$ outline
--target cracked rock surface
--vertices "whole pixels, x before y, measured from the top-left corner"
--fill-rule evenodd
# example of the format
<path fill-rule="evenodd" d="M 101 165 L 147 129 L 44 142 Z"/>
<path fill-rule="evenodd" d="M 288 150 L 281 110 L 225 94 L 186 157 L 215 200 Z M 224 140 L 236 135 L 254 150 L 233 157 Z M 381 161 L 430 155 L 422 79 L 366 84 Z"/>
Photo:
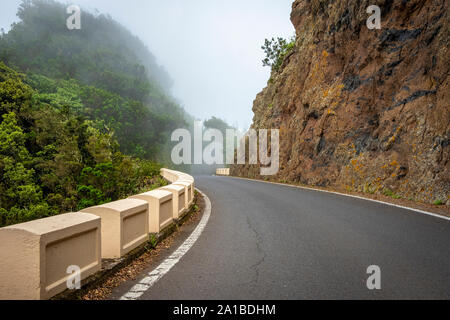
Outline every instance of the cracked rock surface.
<path fill-rule="evenodd" d="M 293 54 L 287 56 L 280 70 L 273 72 L 266 88 L 257 95 L 253 105 L 254 119 L 252 127 L 256 129 L 280 129 L 280 172 L 272 180 L 290 182 L 369 193 L 391 193 L 403 198 L 430 203 L 439 200 L 450 205 L 450 136 L 449 39 L 449 0 L 381 0 L 377 1 L 353 0 L 298 0 L 293 3 L 291 20 L 296 30 L 296 42 Z M 382 29 L 368 30 L 366 8 L 373 3 L 381 7 Z M 232 167 L 232 174 L 252 178 L 260 178 L 258 166 L 237 166 Z"/>

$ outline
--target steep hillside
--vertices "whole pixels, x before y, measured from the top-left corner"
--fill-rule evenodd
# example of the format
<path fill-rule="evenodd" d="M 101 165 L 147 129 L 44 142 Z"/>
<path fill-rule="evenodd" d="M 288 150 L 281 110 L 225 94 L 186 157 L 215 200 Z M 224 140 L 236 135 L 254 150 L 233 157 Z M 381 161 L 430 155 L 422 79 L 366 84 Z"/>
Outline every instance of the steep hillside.
<path fill-rule="evenodd" d="M 29 85 L 30 79 L 10 68 L 0 61 L 0 227 L 66 212 L 71 212 L 95 205 L 120 199 L 143 191 L 147 191 L 164 183 L 159 177 L 160 166 L 150 161 L 125 156 L 118 150 L 119 146 L 112 133 L 104 130 L 104 122 L 89 120 L 77 114 L 69 106 L 61 103 L 68 98 L 60 92 L 53 94 L 42 94 Z"/>
<path fill-rule="evenodd" d="M 80 30 L 68 30 L 66 23 L 67 16 L 66 9 L 67 5 L 51 0 L 24 0 L 18 10 L 19 22 L 14 24 L 9 32 L 0 36 L 0 60 L 7 65 L 28 75 L 29 84 L 40 93 L 50 98 L 59 95 L 64 97 L 59 104 L 69 106 L 71 110 L 92 120 L 103 120 L 120 144 L 121 149 L 124 153 L 149 159 L 163 161 L 162 155 L 169 142 L 170 134 L 174 129 L 184 126 L 187 115 L 169 94 L 171 79 L 162 67 L 158 66 L 155 58 L 143 43 L 125 28 L 110 17 L 102 14 L 94 15 L 86 11 L 82 11 L 82 26 Z"/>
<path fill-rule="evenodd" d="M 154 161 L 165 161 L 171 130 L 185 125 L 186 112 L 168 95 L 170 79 L 141 41 L 109 17 L 83 12 L 83 26 L 81 30 L 69 31 L 66 26 L 66 5 L 50 0 L 24 0 L 18 10 L 19 20 L 7 34 L 0 34 L 0 227 L 67 212 L 77 211 L 87 207 L 124 198 L 166 184 L 159 174 L 160 165 Z"/>
<path fill-rule="evenodd" d="M 449 45 L 449 2 L 445 0 L 387 0 L 383 1 L 325 0 L 295 0 L 290 18 L 296 30 L 295 48 L 285 58 L 278 71 L 273 71 L 267 87 L 257 95 L 253 108 L 254 114 L 253 128 L 280 128 L 280 172 L 269 179 L 321 186 L 330 186 L 338 189 L 390 195 L 427 202 L 441 201 L 450 205 L 450 130 Z M 368 30 L 366 7 L 374 4 L 380 6 L 382 13 L 382 29 Z M 233 174 L 257 178 L 259 170 L 254 166 L 233 166 Z"/>

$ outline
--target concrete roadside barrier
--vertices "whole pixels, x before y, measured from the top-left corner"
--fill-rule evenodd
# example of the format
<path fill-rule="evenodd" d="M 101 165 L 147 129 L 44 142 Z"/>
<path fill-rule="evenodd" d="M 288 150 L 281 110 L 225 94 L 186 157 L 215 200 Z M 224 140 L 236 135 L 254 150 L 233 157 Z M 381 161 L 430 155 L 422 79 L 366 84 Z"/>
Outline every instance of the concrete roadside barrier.
<path fill-rule="evenodd" d="M 194 181 L 194 178 L 190 175 L 185 173 L 172 170 L 163 168 L 160 173 L 163 177 L 172 183 L 176 182 L 178 180 L 189 180 Z"/>
<path fill-rule="evenodd" d="M 180 173 L 177 174 L 177 172 L 173 170 L 163 168 L 162 170 L 161 168 L 160 174 L 167 180 L 172 183 L 179 179 L 179 175 Z"/>
<path fill-rule="evenodd" d="M 68 289 L 75 289 L 84 280 L 102 268 L 102 258 L 109 260 L 121 258 L 147 241 L 149 233 L 158 234 L 169 226 L 185 212 L 194 201 L 194 178 L 187 174 L 167 169 L 161 169 L 161 175 L 173 184 L 165 187 L 121 200 L 85 209 L 77 213 L 68 213 L 11 226 L 0 229 L 0 300 L 24 299 L 28 300 L 49 299 Z M 68 282 L 75 283 L 75 287 L 71 287 Z"/>
<path fill-rule="evenodd" d="M 160 188 L 162 190 L 166 190 L 171 192 L 173 196 L 173 218 L 177 220 L 183 215 L 183 213 L 187 211 L 186 200 L 187 195 L 185 187 L 180 185 L 175 185 L 174 184 Z"/>
<path fill-rule="evenodd" d="M 101 269 L 101 226 L 100 217 L 85 213 L 68 213 L 60 215 L 11 226 L 0 229 L 0 299 L 5 300 L 21 299 L 26 300 L 32 300 L 47 299 L 67 289 L 67 281 L 73 270 L 79 270 L 80 281 Z"/>
<path fill-rule="evenodd" d="M 194 184 L 191 182 L 183 180 L 179 180 L 172 185 L 179 185 L 185 187 L 185 191 L 187 196 L 186 199 L 186 207 L 189 207 L 192 203 L 194 199 L 193 194 L 194 188 Z"/>
<path fill-rule="evenodd" d="M 230 168 L 217 168 L 216 171 L 216 175 L 227 176 L 231 175 L 230 174 Z"/>
<path fill-rule="evenodd" d="M 102 258 L 112 259 L 115 258 L 120 258 L 140 245 L 148 241 L 149 225 L 149 206 L 147 201 L 136 199 L 126 199 L 84 209 L 82 212 L 93 214 L 101 217 L 102 254 Z"/>
<path fill-rule="evenodd" d="M 194 178 L 192 176 L 185 174 L 182 173 L 178 176 L 179 180 L 188 180 L 194 182 Z"/>
<path fill-rule="evenodd" d="M 190 194 L 187 200 L 188 205 L 192 203 L 195 195 L 195 179 L 191 176 L 187 174 L 180 172 L 168 169 L 163 168 L 162 170 L 161 168 L 161 175 L 167 180 L 173 184 L 177 184 L 179 182 L 186 182 L 190 184 L 190 187 L 188 187 L 189 194 Z"/>
<path fill-rule="evenodd" d="M 190 195 L 192 200 L 193 200 L 195 195 L 194 196 L 195 188 L 195 183 L 194 178 L 188 175 L 180 175 L 180 179 L 176 181 L 179 182 L 187 182 L 191 184 L 190 190 L 191 194 Z"/>
<path fill-rule="evenodd" d="M 158 189 L 138 195 L 133 196 L 128 199 L 138 199 L 143 200 L 147 202 L 149 206 L 149 233 L 158 233 L 165 228 L 170 225 L 173 221 L 173 196 L 171 192 L 166 190 L 162 190 Z"/>

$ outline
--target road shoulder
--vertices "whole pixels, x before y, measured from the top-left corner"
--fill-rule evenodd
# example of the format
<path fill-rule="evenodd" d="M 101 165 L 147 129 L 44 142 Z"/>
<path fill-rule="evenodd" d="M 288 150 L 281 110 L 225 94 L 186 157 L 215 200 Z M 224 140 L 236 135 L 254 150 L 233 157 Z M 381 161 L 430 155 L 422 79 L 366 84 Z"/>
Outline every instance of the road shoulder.
<path fill-rule="evenodd" d="M 154 268 L 162 261 L 172 254 L 189 236 L 199 223 L 204 213 L 205 207 L 205 199 L 201 193 L 197 192 L 194 203 L 189 212 L 162 237 L 156 245 L 151 244 L 150 242 L 137 249 L 137 253 L 132 254 L 126 261 L 113 271 L 99 277 L 79 290 L 57 298 L 63 300 L 107 300 L 117 298 L 117 294 L 120 294 L 122 287 L 126 288 L 128 283 L 132 283 L 137 279 L 141 277 Z"/>

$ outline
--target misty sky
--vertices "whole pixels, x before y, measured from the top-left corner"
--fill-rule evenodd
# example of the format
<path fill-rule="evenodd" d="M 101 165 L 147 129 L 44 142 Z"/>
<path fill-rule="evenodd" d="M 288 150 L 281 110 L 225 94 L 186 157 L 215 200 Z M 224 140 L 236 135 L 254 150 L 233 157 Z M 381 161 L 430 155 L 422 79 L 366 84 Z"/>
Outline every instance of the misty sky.
<path fill-rule="evenodd" d="M 224 119 L 231 124 L 246 130 L 252 121 L 252 104 L 257 93 L 266 86 L 270 73 L 270 68 L 262 66 L 261 60 L 265 57 L 261 47 L 265 38 L 280 36 L 287 38 L 295 33 L 289 18 L 293 0 L 149 0 L 73 0 L 69 4 L 77 4 L 93 13 L 96 8 L 102 13 L 108 13 L 132 32 L 142 39 L 156 57 L 159 64 L 165 67 L 175 82 L 173 94 L 192 115 L 203 120 L 214 115 Z M 16 15 L 17 8 L 21 0 L 0 0 L 0 27 L 8 31 L 10 24 L 17 20 Z"/>

